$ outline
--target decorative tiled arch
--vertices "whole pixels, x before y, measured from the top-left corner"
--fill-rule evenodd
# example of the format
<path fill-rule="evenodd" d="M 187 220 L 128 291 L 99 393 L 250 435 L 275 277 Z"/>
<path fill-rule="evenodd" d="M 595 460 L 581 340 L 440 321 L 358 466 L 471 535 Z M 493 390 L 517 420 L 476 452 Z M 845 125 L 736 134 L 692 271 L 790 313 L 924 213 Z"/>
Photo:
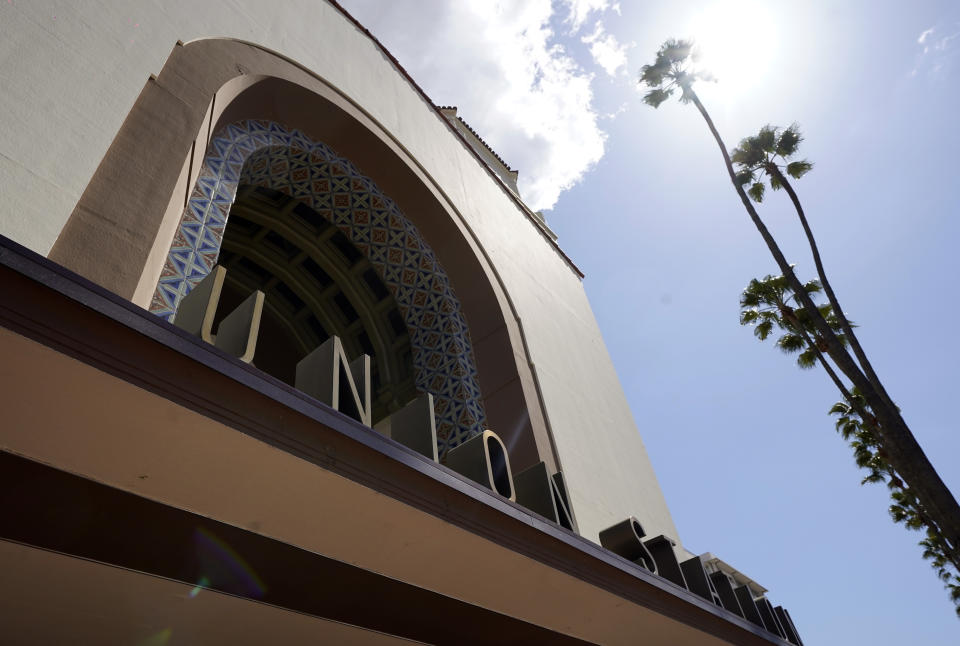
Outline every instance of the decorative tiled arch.
<path fill-rule="evenodd" d="M 326 144 L 313 141 L 296 129 L 289 130 L 274 122 L 249 120 L 227 126 L 214 137 L 173 241 L 149 310 L 170 320 L 180 301 L 215 266 L 230 207 L 241 183 L 276 189 L 311 206 L 343 231 L 372 264 L 394 296 L 410 332 L 416 387 L 435 396 L 440 454 L 482 431 L 485 418 L 468 328 L 446 273 L 414 224 L 383 193 L 348 160 L 337 156 Z"/>

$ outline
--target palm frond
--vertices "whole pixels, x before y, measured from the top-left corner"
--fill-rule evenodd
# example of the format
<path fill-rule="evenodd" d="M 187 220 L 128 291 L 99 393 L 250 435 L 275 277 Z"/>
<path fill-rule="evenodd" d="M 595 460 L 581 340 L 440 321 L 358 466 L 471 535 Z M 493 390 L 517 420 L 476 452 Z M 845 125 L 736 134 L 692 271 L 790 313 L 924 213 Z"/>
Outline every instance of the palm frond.
<path fill-rule="evenodd" d="M 658 62 L 662 59 L 672 64 L 682 62 L 689 57 L 693 48 L 693 42 L 688 40 L 680 39 L 667 39 L 657 53 L 657 58 Z"/>
<path fill-rule="evenodd" d="M 816 366 L 818 358 L 816 352 L 811 348 L 800 353 L 798 356 L 797 362 L 800 368 L 805 369 L 811 369 Z"/>
<path fill-rule="evenodd" d="M 849 420 L 837 429 L 845 440 L 849 440 L 852 436 L 858 435 L 860 428 L 859 423 L 853 420 Z"/>
<path fill-rule="evenodd" d="M 803 338 L 797 334 L 786 334 L 779 338 L 775 344 L 782 352 L 789 354 L 800 351 L 806 347 L 806 344 Z"/>
<path fill-rule="evenodd" d="M 695 75 L 683 72 L 677 75 L 677 83 L 681 89 L 681 95 L 679 99 L 682 104 L 687 104 L 692 102 L 695 95 L 692 89 L 692 84 L 696 79 Z"/>
<path fill-rule="evenodd" d="M 654 64 L 652 65 L 644 65 L 641 69 L 640 82 L 650 87 L 658 87 L 662 85 L 666 74 L 669 70 L 669 66 Z"/>
<path fill-rule="evenodd" d="M 753 182 L 754 178 L 754 173 L 749 170 L 743 170 L 735 175 L 735 182 L 737 186 L 742 186 L 749 183 Z"/>
<path fill-rule="evenodd" d="M 863 478 L 860 485 L 864 485 L 870 483 L 877 483 L 884 482 L 885 478 L 881 472 L 877 471 L 872 471 L 869 475 Z"/>
<path fill-rule="evenodd" d="M 741 144 L 729 152 L 732 163 L 743 166 L 746 165 L 746 150 L 742 147 L 743 141 Z"/>
<path fill-rule="evenodd" d="M 740 308 L 757 307 L 762 303 L 757 293 L 746 290 L 741 294 L 740 303 Z"/>
<path fill-rule="evenodd" d="M 782 275 L 778 275 L 776 276 L 768 276 L 764 279 L 770 289 L 783 293 L 789 291 L 789 285 L 786 277 Z"/>
<path fill-rule="evenodd" d="M 761 182 L 757 182 L 752 185 L 748 191 L 748 193 L 752 199 L 758 203 L 762 202 L 765 190 L 765 185 Z"/>
<path fill-rule="evenodd" d="M 792 156 L 798 148 L 799 144 L 802 140 L 802 136 L 800 133 L 798 124 L 793 124 L 781 133 L 776 146 L 776 154 L 786 158 Z"/>
<path fill-rule="evenodd" d="M 663 89 L 657 88 L 652 90 L 651 90 L 644 95 L 643 102 L 655 108 L 657 108 L 673 94 L 673 89 Z"/>
<path fill-rule="evenodd" d="M 891 517 L 896 523 L 902 522 L 907 519 L 909 515 L 907 511 L 903 506 L 899 505 L 891 505 L 888 510 Z"/>
<path fill-rule="evenodd" d="M 741 141 L 732 153 L 731 160 L 742 166 L 752 168 L 765 161 L 766 155 L 763 149 L 758 144 L 756 137 L 747 137 Z"/>
<path fill-rule="evenodd" d="M 813 164 L 807 160 L 798 161 L 789 163 L 786 168 L 787 174 L 796 179 L 799 179 L 813 168 Z"/>
<path fill-rule="evenodd" d="M 803 285 L 804 290 L 808 293 L 817 293 L 822 291 L 822 286 L 819 280 L 813 279 Z"/>
<path fill-rule="evenodd" d="M 851 409 L 848 403 L 840 401 L 834 404 L 828 412 L 831 415 L 840 414 L 844 415 L 848 414 Z"/>
<path fill-rule="evenodd" d="M 774 153 L 776 148 L 776 128 L 768 124 L 762 127 L 755 138 L 756 144 L 760 149 L 768 153 Z"/>
<path fill-rule="evenodd" d="M 754 334 L 762 341 L 767 339 L 772 330 L 773 324 L 771 321 L 763 321 L 757 325 L 754 329 Z"/>

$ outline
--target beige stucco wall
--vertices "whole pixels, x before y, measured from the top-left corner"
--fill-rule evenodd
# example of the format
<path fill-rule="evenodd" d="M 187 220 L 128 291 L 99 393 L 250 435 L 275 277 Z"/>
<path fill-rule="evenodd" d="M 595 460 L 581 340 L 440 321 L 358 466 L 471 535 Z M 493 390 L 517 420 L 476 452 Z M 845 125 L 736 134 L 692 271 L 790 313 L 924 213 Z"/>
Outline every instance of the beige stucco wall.
<path fill-rule="evenodd" d="M 462 216 L 488 254 L 519 314 L 582 534 L 595 540 L 600 529 L 635 514 L 650 533 L 678 537 L 578 276 L 438 114 L 402 76 L 378 47 L 335 8 L 315 0 L 286 0 L 282 3 L 207 1 L 195 4 L 180 0 L 161 3 L 39 2 L 0 3 L 0 182 L 0 233 L 46 255 L 150 74 L 159 71 L 176 41 L 222 36 L 248 40 L 286 55 L 311 69 L 364 108 L 413 155 Z"/>

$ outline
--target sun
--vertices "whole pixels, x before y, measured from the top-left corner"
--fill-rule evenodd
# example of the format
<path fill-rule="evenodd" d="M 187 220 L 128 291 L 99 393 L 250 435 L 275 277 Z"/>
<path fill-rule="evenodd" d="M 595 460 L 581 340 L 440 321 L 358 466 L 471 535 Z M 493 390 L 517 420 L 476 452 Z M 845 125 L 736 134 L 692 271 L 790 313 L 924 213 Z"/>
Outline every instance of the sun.
<path fill-rule="evenodd" d="M 714 95 L 725 100 L 740 98 L 764 81 L 776 52 L 778 40 L 775 21 L 769 10 L 769 4 L 755 0 L 724 0 L 709 6 L 694 16 L 691 22 L 689 33 L 695 42 L 696 68 L 712 73 L 717 83 L 702 83 L 697 87 L 700 93 Z"/>

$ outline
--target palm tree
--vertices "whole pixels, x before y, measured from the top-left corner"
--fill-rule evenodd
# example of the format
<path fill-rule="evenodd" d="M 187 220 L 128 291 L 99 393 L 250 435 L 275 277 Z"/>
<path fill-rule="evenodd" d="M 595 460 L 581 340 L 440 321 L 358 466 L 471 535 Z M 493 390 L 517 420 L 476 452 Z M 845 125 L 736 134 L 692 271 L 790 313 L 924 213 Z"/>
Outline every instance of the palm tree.
<path fill-rule="evenodd" d="M 731 159 L 738 168 L 735 180 L 742 185 L 751 184 L 748 194 L 757 202 L 762 202 L 766 188 L 761 180 L 764 174 L 768 175 L 771 189 L 778 190 L 788 185 L 782 171 L 798 180 L 813 168 L 813 164 L 806 160 L 788 161 L 797 151 L 802 138 L 796 123 L 787 128 L 782 130 L 769 125 L 762 127 L 757 135 L 745 138 L 732 152 Z M 801 219 L 806 231 L 810 231 L 805 216 L 800 215 Z M 811 231 L 808 236 L 808 241 L 816 248 Z M 797 199 L 795 206 L 802 212 Z M 819 252 L 814 253 L 819 259 Z"/>
<path fill-rule="evenodd" d="M 788 161 L 798 150 L 802 138 L 797 125 L 793 124 L 787 130 L 765 125 L 756 135 L 744 138 L 730 156 L 737 169 L 736 180 L 741 186 L 750 185 L 747 193 L 757 203 L 763 202 L 765 192 L 763 177 L 767 178 L 773 190 L 785 189 L 791 199 L 808 242 L 820 280 L 836 325 L 830 325 L 849 344 L 866 375 L 888 407 L 902 421 L 898 408 L 893 404 L 875 373 L 839 303 L 826 275 L 817 244 L 796 192 L 786 175 L 798 180 L 812 169 L 813 164 L 806 160 Z M 837 424 L 846 439 L 851 440 L 858 466 L 872 469 L 864 482 L 886 481 L 892 490 L 893 504 L 890 509 L 893 519 L 915 529 L 926 526 L 928 535 L 922 542 L 925 557 L 931 559 L 941 578 L 946 582 L 960 614 L 960 562 L 956 543 L 945 539 L 939 524 L 926 513 L 915 492 L 905 487 L 886 457 L 886 452 L 881 446 L 883 439 L 869 406 L 856 388 L 852 398 L 824 361 L 823 366 L 844 395 L 846 400 L 835 405 L 830 414 L 842 414 Z M 861 420 L 858 432 L 852 436 L 849 427 L 851 420 Z M 944 566 L 950 562 L 958 572 L 951 574 Z M 872 445 L 866 441 L 867 437 L 872 438 Z"/>
<path fill-rule="evenodd" d="M 693 43 L 681 40 L 667 40 L 658 51 L 654 63 L 642 68 L 640 82 L 650 88 L 643 100 L 655 109 L 679 90 L 681 103 L 694 105 L 705 121 L 719 148 L 730 179 L 748 214 L 781 271 L 782 277 L 818 335 L 818 352 L 821 345 L 839 370 L 853 385 L 849 390 L 838 377 L 834 381 L 848 403 L 870 420 L 887 460 L 909 486 L 930 522 L 931 531 L 942 537 L 950 562 L 960 571 L 960 507 L 927 458 L 869 364 L 825 279 L 816 245 L 795 193 L 776 162 L 776 157 L 787 158 L 794 152 L 799 141 L 799 132 L 789 129 L 786 142 L 773 129 L 761 130 L 762 141 L 757 145 L 766 155 L 756 163 L 771 161 L 770 165 L 747 165 L 744 170 L 762 170 L 770 176 L 770 181 L 785 189 L 794 201 L 815 257 L 815 261 L 831 305 L 842 331 L 834 330 L 815 304 L 755 209 L 743 186 L 750 181 L 735 173 L 733 162 L 719 133 L 693 87 L 694 82 L 709 78 L 690 66 Z M 851 342 L 859 363 L 852 358 L 844 346 L 844 339 Z M 750 189 L 759 200 L 763 198 L 763 184 L 757 189 L 755 181 Z M 811 168 L 808 164 L 794 167 L 797 178 Z M 861 395 L 864 405 L 857 404 L 852 399 L 852 388 Z M 782 151 L 777 152 L 777 144 L 784 144 Z M 763 150 L 773 145 L 773 152 Z M 827 365 L 821 353 L 821 364 Z"/>
<path fill-rule="evenodd" d="M 731 155 L 733 163 L 739 167 L 735 179 L 741 186 L 751 184 L 748 194 L 758 203 L 762 202 L 766 188 L 761 179 L 766 175 L 773 190 L 784 188 L 791 199 L 808 242 L 820 282 L 855 355 L 867 378 L 873 383 L 881 397 L 889 407 L 896 408 L 873 369 L 839 303 L 825 272 L 817 243 L 798 197 L 786 175 L 798 180 L 812 169 L 813 164 L 806 160 L 788 161 L 797 151 L 803 138 L 796 123 L 783 130 L 768 125 L 762 127 L 757 135 L 743 139 Z"/>
<path fill-rule="evenodd" d="M 796 309 L 800 297 L 790 286 L 785 276 L 766 276 L 760 280 L 753 278 L 741 296 L 740 303 L 741 308 L 740 325 L 754 325 L 754 335 L 762 342 L 767 339 L 775 327 L 784 332 L 774 345 L 787 354 L 798 353 L 797 364 L 803 369 L 811 369 L 819 362 L 843 396 L 853 413 L 861 415 L 863 419 L 872 419 L 862 398 L 856 398 L 843 382 L 824 355 L 827 350 L 827 343 L 816 329 L 807 310 L 801 307 Z M 836 334 L 842 345 L 847 343 L 846 337 L 841 331 L 841 325 L 830 304 L 817 306 L 817 311 Z M 808 296 L 821 292 L 822 287 L 818 281 L 812 280 L 801 286 Z"/>
<path fill-rule="evenodd" d="M 768 339 L 775 327 L 784 332 L 775 343 L 776 347 L 788 354 L 798 353 L 797 364 L 804 369 L 814 368 L 826 349 L 826 344 L 814 327 L 806 310 L 802 308 L 797 309 L 798 296 L 790 288 L 785 277 L 768 275 L 761 279 L 753 279 L 741 295 L 740 304 L 741 310 L 740 325 L 754 325 L 754 335 L 761 341 Z M 846 343 L 846 337 L 840 331 L 840 324 L 830 304 L 818 305 L 818 311 L 837 334 L 842 343 Z M 803 289 L 811 296 L 823 290 L 818 280 L 811 280 L 803 285 Z M 824 360 L 823 365 L 829 372 L 833 372 L 832 366 Z"/>
<path fill-rule="evenodd" d="M 731 158 L 724 143 L 711 118 L 693 88 L 693 84 L 699 80 L 708 80 L 710 76 L 692 69 L 689 63 L 693 46 L 691 42 L 671 39 L 665 42 L 657 52 L 655 63 L 642 67 L 640 82 L 650 88 L 644 97 L 644 102 L 656 109 L 679 89 L 681 103 L 693 103 L 703 118 L 718 145 L 730 178 L 747 212 L 792 290 L 797 294 L 804 309 L 815 311 L 816 307 L 802 286 L 775 240 L 758 214 L 743 188 L 743 184 L 738 182 Z M 840 346 L 840 341 L 821 317 L 810 317 L 814 324 L 829 345 Z M 837 365 L 846 375 L 860 372 L 851 360 L 848 365 Z M 865 388 L 870 385 L 864 383 Z"/>
<path fill-rule="evenodd" d="M 856 389 L 843 401 L 837 402 L 830 410 L 830 415 L 837 415 L 836 428 L 854 451 L 855 460 L 858 466 L 869 471 L 860 484 L 886 482 L 893 502 L 888 509 L 894 522 L 903 524 L 910 530 L 926 530 L 924 539 L 918 544 L 924 548 L 923 557 L 930 560 L 939 577 L 944 583 L 960 616 L 960 571 L 951 556 L 951 547 L 943 534 L 937 530 L 936 523 L 929 518 L 915 493 L 900 479 L 888 460 L 881 443 L 874 419 L 863 413 L 867 406 L 863 397 Z"/>
<path fill-rule="evenodd" d="M 899 421 L 906 427 L 898 408 L 893 404 L 872 367 L 840 305 L 827 277 L 816 241 L 797 194 L 786 175 L 798 180 L 812 169 L 813 164 L 806 160 L 789 161 L 797 153 L 802 137 L 798 126 L 794 124 L 784 130 L 768 125 L 761 128 L 757 134 L 743 139 L 731 154 L 731 159 L 737 168 L 735 182 L 742 186 L 750 185 L 747 193 L 757 204 L 763 201 L 765 193 L 764 176 L 768 179 L 771 189 L 775 190 L 784 189 L 791 199 L 808 242 L 820 281 L 838 325 L 831 327 L 848 342 L 867 378 L 874 386 L 878 395 L 885 401 L 887 412 L 894 412 Z M 960 572 L 960 564 L 955 553 L 952 559 Z M 893 513 L 894 518 L 898 520 L 898 513 Z M 866 401 L 861 394 L 858 399 Z M 917 444 L 916 450 L 923 452 Z M 892 480 L 900 481 L 895 475 Z"/>
<path fill-rule="evenodd" d="M 732 160 L 740 168 L 736 179 L 742 184 L 753 183 L 747 193 L 758 203 L 762 201 L 764 193 L 764 184 L 756 179 L 756 174 L 767 175 L 772 189 L 777 190 L 783 188 L 791 199 L 808 242 L 820 281 L 854 353 L 866 376 L 870 380 L 889 409 L 899 410 L 890 398 L 870 363 L 840 305 L 825 272 L 817 243 L 796 192 L 784 173 L 798 180 L 813 168 L 813 164 L 806 160 L 787 162 L 797 151 L 802 138 L 797 125 L 793 124 L 783 131 L 768 125 L 763 127 L 756 136 L 745 138 L 733 152 Z"/>

